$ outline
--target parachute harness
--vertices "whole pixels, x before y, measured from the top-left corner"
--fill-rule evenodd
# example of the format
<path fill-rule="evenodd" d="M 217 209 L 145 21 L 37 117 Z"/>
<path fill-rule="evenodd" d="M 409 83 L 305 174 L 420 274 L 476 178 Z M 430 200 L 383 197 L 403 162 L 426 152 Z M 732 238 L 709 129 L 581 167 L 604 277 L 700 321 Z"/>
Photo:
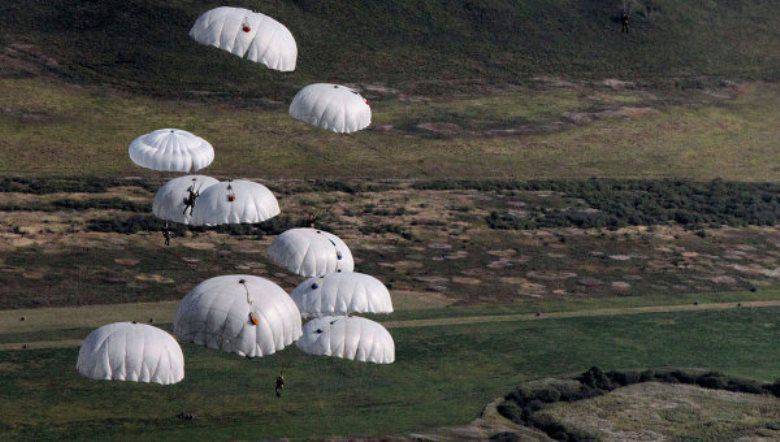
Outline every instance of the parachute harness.
<path fill-rule="evenodd" d="M 232 184 L 232 180 L 228 180 L 228 184 L 227 189 L 228 192 L 227 197 L 227 201 L 230 202 L 234 202 L 236 197 L 235 193 L 233 191 Z"/>

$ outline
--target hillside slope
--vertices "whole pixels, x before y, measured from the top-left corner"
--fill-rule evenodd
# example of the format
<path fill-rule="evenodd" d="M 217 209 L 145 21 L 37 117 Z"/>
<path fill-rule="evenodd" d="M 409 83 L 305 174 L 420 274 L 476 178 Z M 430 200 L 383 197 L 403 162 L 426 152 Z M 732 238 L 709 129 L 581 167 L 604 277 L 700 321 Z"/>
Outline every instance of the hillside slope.
<path fill-rule="evenodd" d="M 277 73 L 189 40 L 186 32 L 199 14 L 223 1 L 173 0 L 109 0 L 72 2 L 65 0 L 4 0 L 0 5 L 0 47 L 25 48 L 56 60 L 49 66 L 61 76 L 77 82 L 107 83 L 146 93 L 175 96 L 206 92 L 230 95 L 284 97 L 301 84 L 315 80 L 382 82 L 427 94 L 455 87 L 468 88 L 472 81 L 502 83 L 548 74 L 575 77 L 617 77 L 662 82 L 705 77 L 772 80 L 780 77 L 780 19 L 769 0 L 715 0 L 701 3 L 678 0 L 630 0 L 631 34 L 621 34 L 619 19 L 624 1 L 584 0 L 371 0 L 349 1 L 323 0 L 236 0 L 227 3 L 266 12 L 286 24 L 297 37 L 300 53 L 298 71 L 292 74 Z"/>

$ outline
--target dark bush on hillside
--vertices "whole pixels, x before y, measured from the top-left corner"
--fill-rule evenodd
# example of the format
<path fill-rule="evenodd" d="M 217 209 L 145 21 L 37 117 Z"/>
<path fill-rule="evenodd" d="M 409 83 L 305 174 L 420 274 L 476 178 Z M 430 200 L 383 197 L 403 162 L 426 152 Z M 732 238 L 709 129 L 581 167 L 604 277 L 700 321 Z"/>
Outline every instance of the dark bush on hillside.
<path fill-rule="evenodd" d="M 187 226 L 176 223 L 169 223 L 169 228 L 179 237 L 187 230 L 196 233 L 210 231 L 237 236 L 254 236 L 277 235 L 291 228 L 306 226 L 306 220 L 293 220 L 286 216 L 278 216 L 263 223 L 255 224 L 234 224 L 209 227 L 199 226 Z M 131 234 L 142 232 L 159 232 L 163 230 L 165 222 L 151 215 L 139 215 L 124 219 L 95 219 L 88 222 L 86 230 L 91 231 Z M 319 227 L 326 230 L 333 230 L 326 225 L 320 222 Z"/>
<path fill-rule="evenodd" d="M 545 403 L 551 403 L 559 401 L 561 398 L 561 393 L 557 389 L 552 387 L 542 388 L 538 390 L 534 391 L 533 399 Z"/>
<path fill-rule="evenodd" d="M 413 240 L 414 238 L 413 234 L 402 227 L 398 225 L 387 224 L 377 225 L 370 224 L 368 225 L 364 225 L 359 228 L 359 231 L 363 234 L 379 234 L 390 233 L 399 235 L 403 238 L 407 240 Z"/>
<path fill-rule="evenodd" d="M 645 370 L 640 373 L 640 381 L 643 382 L 647 382 L 652 381 L 656 379 L 656 374 L 655 370 L 649 369 L 650 370 Z"/>
<path fill-rule="evenodd" d="M 769 392 L 777 397 L 780 397 L 780 378 L 773 383 L 774 384 L 769 384 L 765 387 Z"/>
<path fill-rule="evenodd" d="M 716 389 L 725 389 L 729 382 L 719 373 L 714 372 L 710 372 L 696 378 L 696 383 L 700 386 L 705 388 Z"/>
<path fill-rule="evenodd" d="M 606 373 L 606 374 L 613 383 L 620 386 L 626 386 L 642 382 L 641 372 L 631 371 L 620 372 L 616 371 L 611 371 Z"/>
<path fill-rule="evenodd" d="M 164 226 L 164 222 L 150 215 L 139 215 L 124 219 L 117 219 L 113 218 L 103 219 L 97 219 L 89 221 L 86 227 L 86 231 L 106 232 L 130 234 L 147 231 L 152 232 L 158 232 L 162 230 Z M 171 224 L 169 228 L 177 234 L 182 234 L 186 229 L 183 225 Z"/>
<path fill-rule="evenodd" d="M 518 218 L 502 212 L 491 213 L 486 220 L 489 226 L 498 229 L 526 229 L 564 227 L 595 228 L 616 228 L 633 225 L 647 225 L 676 223 L 701 232 L 701 225 L 719 226 L 772 225 L 780 223 L 780 183 L 740 183 L 717 180 L 709 182 L 631 180 L 627 181 L 590 179 L 583 181 L 441 181 L 419 182 L 412 186 L 418 189 L 473 189 L 498 192 L 510 190 L 531 191 L 550 191 L 563 193 L 566 197 L 582 200 L 595 211 L 585 211 L 575 208 L 548 210 L 530 207 L 527 217 Z"/>
<path fill-rule="evenodd" d="M 535 427 L 545 432 L 551 437 L 558 440 L 591 440 L 592 436 L 585 433 L 572 432 L 562 425 L 551 420 L 547 416 L 535 414 L 549 404 L 562 401 L 571 402 L 599 396 L 619 387 L 645 382 L 685 383 L 708 388 L 758 394 L 773 394 L 780 397 L 780 379 L 771 384 L 763 384 L 750 380 L 728 377 L 717 372 L 703 372 L 694 370 L 670 369 L 635 371 L 610 371 L 605 373 L 599 367 L 593 367 L 575 378 L 576 382 L 565 380 L 544 380 L 541 384 L 532 382 L 518 386 L 515 390 L 506 395 L 505 399 L 497 409 L 500 414 L 515 422 Z"/>
<path fill-rule="evenodd" d="M 574 442 L 583 441 L 588 441 L 597 440 L 594 436 L 582 430 L 576 429 L 569 429 L 560 423 L 553 420 L 547 416 L 543 415 L 541 416 L 531 416 L 528 422 L 531 425 L 543 431 L 552 438 L 559 441 L 570 441 Z"/>
<path fill-rule="evenodd" d="M 615 386 L 607 375 L 598 367 L 592 367 L 576 379 L 586 386 L 594 389 L 610 391 L 614 389 Z"/>
<path fill-rule="evenodd" d="M 501 432 L 491 436 L 489 440 L 494 441 L 499 441 L 510 442 L 521 441 L 520 437 L 516 433 L 510 432 Z"/>
<path fill-rule="evenodd" d="M 37 194 L 43 194 L 63 192 L 77 192 L 94 193 L 105 192 L 108 187 L 112 184 L 113 180 L 102 179 L 95 177 L 73 178 L 35 178 L 7 177 L 0 179 L 0 191 L 5 192 L 21 192 Z"/>
<path fill-rule="evenodd" d="M 140 203 L 126 200 L 119 198 L 111 198 L 109 199 L 93 199 L 81 200 L 65 199 L 52 201 L 51 205 L 58 208 L 76 210 L 99 209 L 105 210 L 109 209 L 133 212 L 151 212 L 151 205 L 147 203 Z"/>
<path fill-rule="evenodd" d="M 516 423 L 524 423 L 523 414 L 523 410 L 513 401 L 506 400 L 497 405 L 497 410 L 499 414 Z"/>
<path fill-rule="evenodd" d="M 38 178 L 16 177 L 0 177 L 0 192 L 19 192 L 36 194 L 67 193 L 99 193 L 107 191 L 110 187 L 123 186 L 138 186 L 150 191 L 156 190 L 158 184 L 145 179 L 137 178 L 131 179 L 96 177 L 54 177 Z"/>
<path fill-rule="evenodd" d="M 741 392 L 745 393 L 758 394 L 771 393 L 771 391 L 756 381 L 744 379 L 738 379 L 730 378 L 727 382 L 726 389 L 730 391 Z"/>

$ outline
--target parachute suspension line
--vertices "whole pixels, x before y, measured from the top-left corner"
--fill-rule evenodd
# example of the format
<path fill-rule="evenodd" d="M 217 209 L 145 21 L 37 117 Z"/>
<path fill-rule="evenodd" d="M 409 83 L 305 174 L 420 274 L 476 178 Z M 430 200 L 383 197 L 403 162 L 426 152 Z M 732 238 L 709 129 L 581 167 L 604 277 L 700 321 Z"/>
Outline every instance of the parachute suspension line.
<path fill-rule="evenodd" d="M 246 284 L 246 280 L 240 278 L 239 282 L 244 288 L 245 290 L 247 302 L 249 305 L 253 305 L 253 301 L 251 298 L 250 293 Z"/>
<path fill-rule="evenodd" d="M 336 253 L 337 262 L 336 263 L 336 272 L 339 273 L 341 272 L 340 265 L 340 261 L 341 261 L 343 257 L 336 244 L 332 239 L 328 238 L 329 241 L 333 246 Z"/>
<path fill-rule="evenodd" d="M 259 326 L 260 320 L 259 315 L 252 309 L 248 315 L 248 319 L 251 324 L 255 326 Z M 246 280 L 240 278 L 239 282 L 244 288 L 245 290 L 247 303 L 251 306 L 253 306 L 253 301 L 251 298 L 249 290 L 246 284 Z"/>

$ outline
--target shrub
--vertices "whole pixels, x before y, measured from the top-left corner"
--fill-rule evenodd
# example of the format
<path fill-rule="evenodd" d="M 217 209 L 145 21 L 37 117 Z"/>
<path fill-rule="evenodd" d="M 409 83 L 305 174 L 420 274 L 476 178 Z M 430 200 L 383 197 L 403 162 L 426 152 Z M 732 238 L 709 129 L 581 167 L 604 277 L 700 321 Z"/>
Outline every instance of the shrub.
<path fill-rule="evenodd" d="M 640 382 L 648 382 L 656 379 L 656 374 L 655 370 L 650 369 L 648 370 L 642 371 L 640 374 Z"/>
<path fill-rule="evenodd" d="M 561 398 L 561 394 L 556 388 L 552 387 L 545 388 L 541 388 L 533 392 L 533 399 L 540 401 L 544 403 L 551 403 L 559 401 Z"/>
<path fill-rule="evenodd" d="M 780 397 L 780 378 L 773 383 L 766 386 L 766 389 L 771 393 L 777 397 Z"/>
<path fill-rule="evenodd" d="M 722 374 L 715 372 L 708 372 L 696 378 L 696 384 L 700 386 L 705 388 L 716 389 L 725 389 L 727 385 L 727 381 Z"/>
<path fill-rule="evenodd" d="M 506 400 L 497 405 L 497 412 L 504 417 L 516 423 L 524 424 L 523 415 L 523 410 L 513 401 Z"/>
<path fill-rule="evenodd" d="M 593 367 L 577 378 L 583 385 L 594 389 L 610 391 L 614 389 L 615 386 L 602 370 L 597 367 Z"/>
<path fill-rule="evenodd" d="M 755 394 L 763 394 L 769 392 L 769 390 L 759 383 L 755 381 L 746 379 L 731 378 L 727 380 L 726 390 L 732 391 Z"/>
<path fill-rule="evenodd" d="M 674 377 L 678 382 L 688 384 L 694 384 L 696 381 L 696 375 L 694 374 L 688 373 L 681 370 L 674 370 L 669 374 Z"/>
<path fill-rule="evenodd" d="M 518 218 L 504 212 L 493 212 L 485 219 L 489 226 L 498 229 L 533 229 L 543 227 L 616 228 L 632 225 L 646 225 L 676 223 L 695 231 L 700 237 L 707 237 L 701 225 L 773 225 L 780 222 L 780 185 L 776 183 L 729 183 L 717 180 L 707 183 L 665 180 L 661 181 L 639 180 L 628 181 L 608 180 L 586 180 L 588 181 L 474 182 L 460 181 L 448 182 L 415 183 L 416 188 L 470 188 L 495 191 L 510 189 L 533 191 L 541 190 L 563 192 L 567 198 L 584 200 L 587 205 L 596 210 L 586 212 L 573 208 L 542 211 L 531 207 L 527 218 Z"/>
<path fill-rule="evenodd" d="M 180 236 L 186 231 L 199 232 L 211 231 L 238 236 L 254 236 L 277 235 L 293 227 L 303 227 L 307 221 L 303 219 L 294 221 L 287 216 L 279 216 L 265 222 L 257 224 L 239 224 L 221 225 L 212 227 L 196 226 L 187 226 L 176 223 L 169 223 L 169 228 L 175 235 Z M 124 219 L 111 218 L 105 219 L 94 219 L 89 221 L 86 228 L 87 231 L 109 232 L 129 234 L 134 234 L 140 232 L 159 232 L 163 230 L 165 222 L 151 215 L 137 215 Z M 330 230 L 325 224 L 317 224 L 321 229 Z"/>
<path fill-rule="evenodd" d="M 52 201 L 52 206 L 59 208 L 76 210 L 99 209 L 110 209 L 134 212 L 151 212 L 151 205 L 147 203 L 140 203 L 126 200 L 119 198 L 111 198 L 109 199 L 92 199 L 82 200 L 64 199 Z"/>
<path fill-rule="evenodd" d="M 619 371 L 611 371 L 606 373 L 607 377 L 615 384 L 622 386 L 625 386 L 635 384 L 641 382 L 641 375 L 639 372 L 633 371 L 617 372 Z"/>

